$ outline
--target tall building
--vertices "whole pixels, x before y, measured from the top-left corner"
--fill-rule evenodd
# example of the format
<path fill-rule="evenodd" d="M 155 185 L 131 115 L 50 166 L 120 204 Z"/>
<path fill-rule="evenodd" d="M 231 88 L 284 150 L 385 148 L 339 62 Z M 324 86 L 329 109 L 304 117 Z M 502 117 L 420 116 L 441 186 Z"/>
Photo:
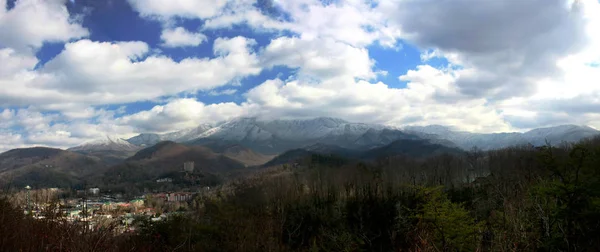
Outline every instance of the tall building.
<path fill-rule="evenodd" d="M 194 169 L 194 163 L 193 161 L 191 162 L 185 162 L 184 165 L 184 171 L 187 172 L 192 173 Z"/>

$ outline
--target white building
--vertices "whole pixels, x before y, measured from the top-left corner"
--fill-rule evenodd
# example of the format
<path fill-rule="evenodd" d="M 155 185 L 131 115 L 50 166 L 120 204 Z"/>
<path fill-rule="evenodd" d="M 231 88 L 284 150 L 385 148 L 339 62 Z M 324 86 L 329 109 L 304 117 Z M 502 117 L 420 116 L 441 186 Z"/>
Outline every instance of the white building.
<path fill-rule="evenodd" d="M 189 173 L 193 172 L 194 168 L 194 163 L 193 161 L 191 162 L 185 162 L 184 165 L 184 170 L 185 172 L 189 172 Z"/>
<path fill-rule="evenodd" d="M 99 188 L 90 188 L 89 191 L 91 194 L 95 195 L 99 194 L 100 190 Z"/>

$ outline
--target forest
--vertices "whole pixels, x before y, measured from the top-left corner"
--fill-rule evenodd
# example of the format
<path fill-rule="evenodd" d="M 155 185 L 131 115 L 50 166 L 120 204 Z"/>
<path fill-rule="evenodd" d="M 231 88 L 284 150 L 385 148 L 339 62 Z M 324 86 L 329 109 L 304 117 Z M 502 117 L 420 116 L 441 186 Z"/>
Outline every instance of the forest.
<path fill-rule="evenodd" d="M 104 229 L 89 231 L 80 226 L 52 219 L 34 220 L 4 199 L 0 200 L 0 247 L 7 251 L 300 251 L 598 251 L 600 244 L 600 137 L 569 144 L 565 143 L 553 146 L 549 142 L 545 147 L 519 146 L 486 152 L 475 149 L 465 153 L 444 154 L 425 158 L 414 158 L 403 156 L 387 157 L 371 162 L 360 162 L 327 155 L 313 155 L 300 161 L 295 165 L 282 165 L 258 171 L 255 175 L 229 182 L 212 195 L 195 198 L 186 212 L 160 222 L 142 218 L 135 220 L 137 232 L 115 235 L 110 226 Z"/>

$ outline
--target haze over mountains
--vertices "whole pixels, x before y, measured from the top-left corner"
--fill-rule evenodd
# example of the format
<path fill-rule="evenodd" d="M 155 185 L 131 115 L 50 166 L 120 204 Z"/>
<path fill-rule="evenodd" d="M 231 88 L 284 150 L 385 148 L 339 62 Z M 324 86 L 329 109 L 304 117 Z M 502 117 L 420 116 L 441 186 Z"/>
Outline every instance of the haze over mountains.
<path fill-rule="evenodd" d="M 523 133 L 514 132 L 510 133 L 495 133 L 487 134 L 473 133 L 461 131 L 454 131 L 448 127 L 437 125 L 420 127 L 418 126 L 405 127 L 404 130 L 408 133 L 416 134 L 425 138 L 444 139 L 452 142 L 461 148 L 467 150 L 473 147 L 477 147 L 483 150 L 497 149 L 522 144 L 531 144 L 535 146 L 541 146 L 546 144 L 546 142 L 555 145 L 565 142 L 574 142 L 600 134 L 600 131 L 587 126 L 569 125 L 563 125 L 552 127 L 534 129 Z"/>

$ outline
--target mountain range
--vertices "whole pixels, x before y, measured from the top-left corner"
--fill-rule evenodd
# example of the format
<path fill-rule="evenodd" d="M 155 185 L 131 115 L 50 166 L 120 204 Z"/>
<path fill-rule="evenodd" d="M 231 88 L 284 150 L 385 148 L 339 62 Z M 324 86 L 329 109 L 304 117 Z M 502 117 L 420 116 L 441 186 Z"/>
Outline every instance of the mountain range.
<path fill-rule="evenodd" d="M 522 133 L 517 132 L 503 133 L 492 133 L 486 134 L 461 131 L 455 131 L 448 127 L 437 125 L 432 125 L 428 126 L 413 126 L 404 128 L 405 132 L 427 138 L 447 140 L 466 150 L 476 147 L 483 150 L 499 149 L 516 145 L 529 144 L 536 146 L 541 146 L 547 144 L 557 145 L 563 142 L 574 142 L 600 134 L 600 131 L 587 126 L 569 125 L 562 125 L 554 127 L 538 128 Z"/>
<path fill-rule="evenodd" d="M 522 133 L 517 132 L 484 134 L 459 131 L 441 125 L 421 126 L 412 126 L 401 128 L 376 124 L 354 123 L 335 118 L 320 117 L 306 120 L 260 120 L 256 118 L 240 118 L 214 124 L 201 124 L 196 127 L 165 134 L 145 133 L 126 139 L 110 136 L 64 150 L 37 147 L 13 150 L 0 154 L 0 183 L 32 183 L 50 178 L 61 182 L 49 184 L 72 184 L 87 180 L 103 181 L 103 183 L 124 183 L 129 179 L 137 181 L 150 181 L 182 169 L 183 162 L 194 161 L 199 170 L 209 173 L 222 174 L 242 170 L 250 166 L 268 166 L 289 162 L 315 154 L 329 154 L 344 158 L 368 161 L 395 155 L 403 155 L 418 158 L 445 153 L 460 153 L 473 147 L 488 150 L 523 144 L 542 145 L 549 143 L 573 142 L 600 134 L 600 132 L 588 126 L 567 125 L 536 129 Z"/>
<path fill-rule="evenodd" d="M 208 147 L 219 152 L 226 147 L 236 145 L 244 146 L 258 153 L 269 155 L 277 155 L 289 150 L 311 146 L 319 143 L 343 147 L 348 149 L 365 150 L 389 144 L 394 141 L 402 139 L 427 139 L 431 142 L 451 147 L 458 147 L 464 150 L 468 150 L 474 147 L 484 150 L 498 149 L 515 145 L 530 144 L 537 146 L 544 145 L 547 141 L 552 144 L 559 144 L 564 141 L 573 142 L 600 134 L 599 131 L 587 126 L 569 125 L 535 129 L 522 133 L 517 132 L 484 134 L 453 130 L 449 127 L 437 125 L 423 126 L 409 126 L 402 128 L 376 124 L 354 123 L 335 118 L 321 117 L 307 120 L 260 120 L 256 118 L 240 118 L 215 124 L 202 124 L 196 127 L 166 134 L 144 133 L 128 139 L 108 138 L 88 143 L 69 149 L 81 153 L 99 155 L 115 150 L 119 153 L 128 155 L 138 150 L 155 144 L 162 141 L 172 141 L 188 145 L 200 145 Z"/>

